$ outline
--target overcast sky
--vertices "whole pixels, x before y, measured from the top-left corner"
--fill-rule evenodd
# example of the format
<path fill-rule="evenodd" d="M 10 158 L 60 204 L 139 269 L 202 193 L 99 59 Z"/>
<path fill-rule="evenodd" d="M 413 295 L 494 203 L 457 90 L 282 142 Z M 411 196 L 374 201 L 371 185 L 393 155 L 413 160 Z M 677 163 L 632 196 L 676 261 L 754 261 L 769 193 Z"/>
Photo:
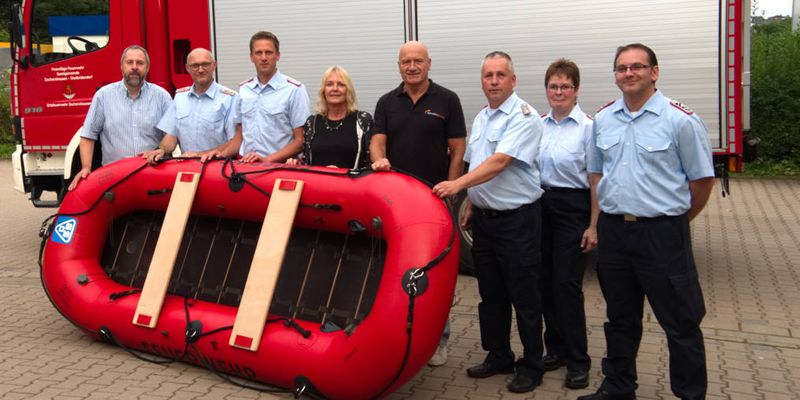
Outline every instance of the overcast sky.
<path fill-rule="evenodd" d="M 768 17 L 775 15 L 791 15 L 792 7 L 792 0 L 752 0 L 754 3 L 757 1 L 758 11 L 757 9 L 756 15 L 761 16 L 763 11 L 763 16 Z M 799 2 L 800 0 L 794 0 Z"/>

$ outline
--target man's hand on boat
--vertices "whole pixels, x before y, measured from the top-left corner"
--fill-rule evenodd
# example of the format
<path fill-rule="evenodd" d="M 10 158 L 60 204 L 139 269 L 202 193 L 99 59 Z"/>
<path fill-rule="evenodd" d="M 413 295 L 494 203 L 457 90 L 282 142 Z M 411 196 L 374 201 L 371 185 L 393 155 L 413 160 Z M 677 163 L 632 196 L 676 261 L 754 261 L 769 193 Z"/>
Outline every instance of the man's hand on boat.
<path fill-rule="evenodd" d="M 80 180 L 87 177 L 90 174 L 91 170 L 90 168 L 82 168 L 76 175 L 73 179 L 68 188 L 69 192 L 76 188 Z"/>
<path fill-rule="evenodd" d="M 146 159 L 149 164 L 154 165 L 160 160 L 164 157 L 165 151 L 160 148 L 156 149 L 143 152 L 139 156 Z"/>

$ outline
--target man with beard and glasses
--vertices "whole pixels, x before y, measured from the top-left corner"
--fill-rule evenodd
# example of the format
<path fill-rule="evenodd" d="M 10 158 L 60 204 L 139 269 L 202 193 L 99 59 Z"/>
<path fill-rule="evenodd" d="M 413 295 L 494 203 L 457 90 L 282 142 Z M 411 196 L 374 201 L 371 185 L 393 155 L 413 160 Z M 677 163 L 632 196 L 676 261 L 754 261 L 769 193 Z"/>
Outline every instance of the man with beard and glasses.
<path fill-rule="evenodd" d="M 89 175 L 92 165 L 95 142 L 99 140 L 101 144 L 102 155 L 101 164 L 105 165 L 126 157 L 130 157 L 158 147 L 164 133 L 155 127 L 170 106 L 171 98 L 167 90 L 145 81 L 151 61 L 145 48 L 137 45 L 128 46 L 122 53 L 121 62 L 122 80 L 102 87 L 95 94 L 83 125 L 79 147 L 80 158 L 82 169 L 77 173 L 68 189 L 73 190 L 81 180 Z"/>

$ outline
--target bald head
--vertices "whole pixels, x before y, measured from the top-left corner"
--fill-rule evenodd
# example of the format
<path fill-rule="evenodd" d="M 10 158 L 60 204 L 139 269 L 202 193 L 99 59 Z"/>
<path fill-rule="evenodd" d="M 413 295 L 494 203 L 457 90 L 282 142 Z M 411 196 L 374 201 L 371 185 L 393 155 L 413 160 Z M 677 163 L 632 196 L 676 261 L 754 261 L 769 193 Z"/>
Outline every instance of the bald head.
<path fill-rule="evenodd" d="M 416 41 L 409 41 L 402 45 L 399 52 L 398 63 L 400 74 L 408 90 L 409 87 L 427 88 L 428 82 L 428 75 L 431 65 L 427 47 L 423 43 Z"/>
<path fill-rule="evenodd" d="M 215 60 L 213 55 L 210 50 L 203 48 L 196 48 L 190 52 L 187 57 L 187 64 L 191 64 L 193 62 L 214 62 Z"/>
<path fill-rule="evenodd" d="M 404 53 L 415 52 L 424 55 L 425 59 L 429 59 L 429 55 L 427 46 L 421 42 L 417 41 L 408 41 L 401 46 L 399 53 L 399 59 L 403 59 Z"/>

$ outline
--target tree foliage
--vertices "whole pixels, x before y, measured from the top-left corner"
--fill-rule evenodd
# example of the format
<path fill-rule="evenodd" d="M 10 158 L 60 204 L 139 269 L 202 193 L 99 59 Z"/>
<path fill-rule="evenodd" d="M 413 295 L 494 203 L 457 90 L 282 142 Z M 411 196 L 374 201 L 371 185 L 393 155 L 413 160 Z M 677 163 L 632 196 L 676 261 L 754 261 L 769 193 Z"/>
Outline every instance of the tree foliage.
<path fill-rule="evenodd" d="M 761 137 L 759 155 L 767 160 L 800 162 L 800 75 L 798 67 L 800 63 L 800 31 L 792 32 L 790 19 L 778 20 L 757 25 L 752 28 L 751 67 L 751 124 L 752 136 Z"/>
<path fill-rule="evenodd" d="M 0 72 L 0 143 L 13 143 L 14 141 L 11 131 L 11 119 L 9 73 L 4 70 Z"/>

